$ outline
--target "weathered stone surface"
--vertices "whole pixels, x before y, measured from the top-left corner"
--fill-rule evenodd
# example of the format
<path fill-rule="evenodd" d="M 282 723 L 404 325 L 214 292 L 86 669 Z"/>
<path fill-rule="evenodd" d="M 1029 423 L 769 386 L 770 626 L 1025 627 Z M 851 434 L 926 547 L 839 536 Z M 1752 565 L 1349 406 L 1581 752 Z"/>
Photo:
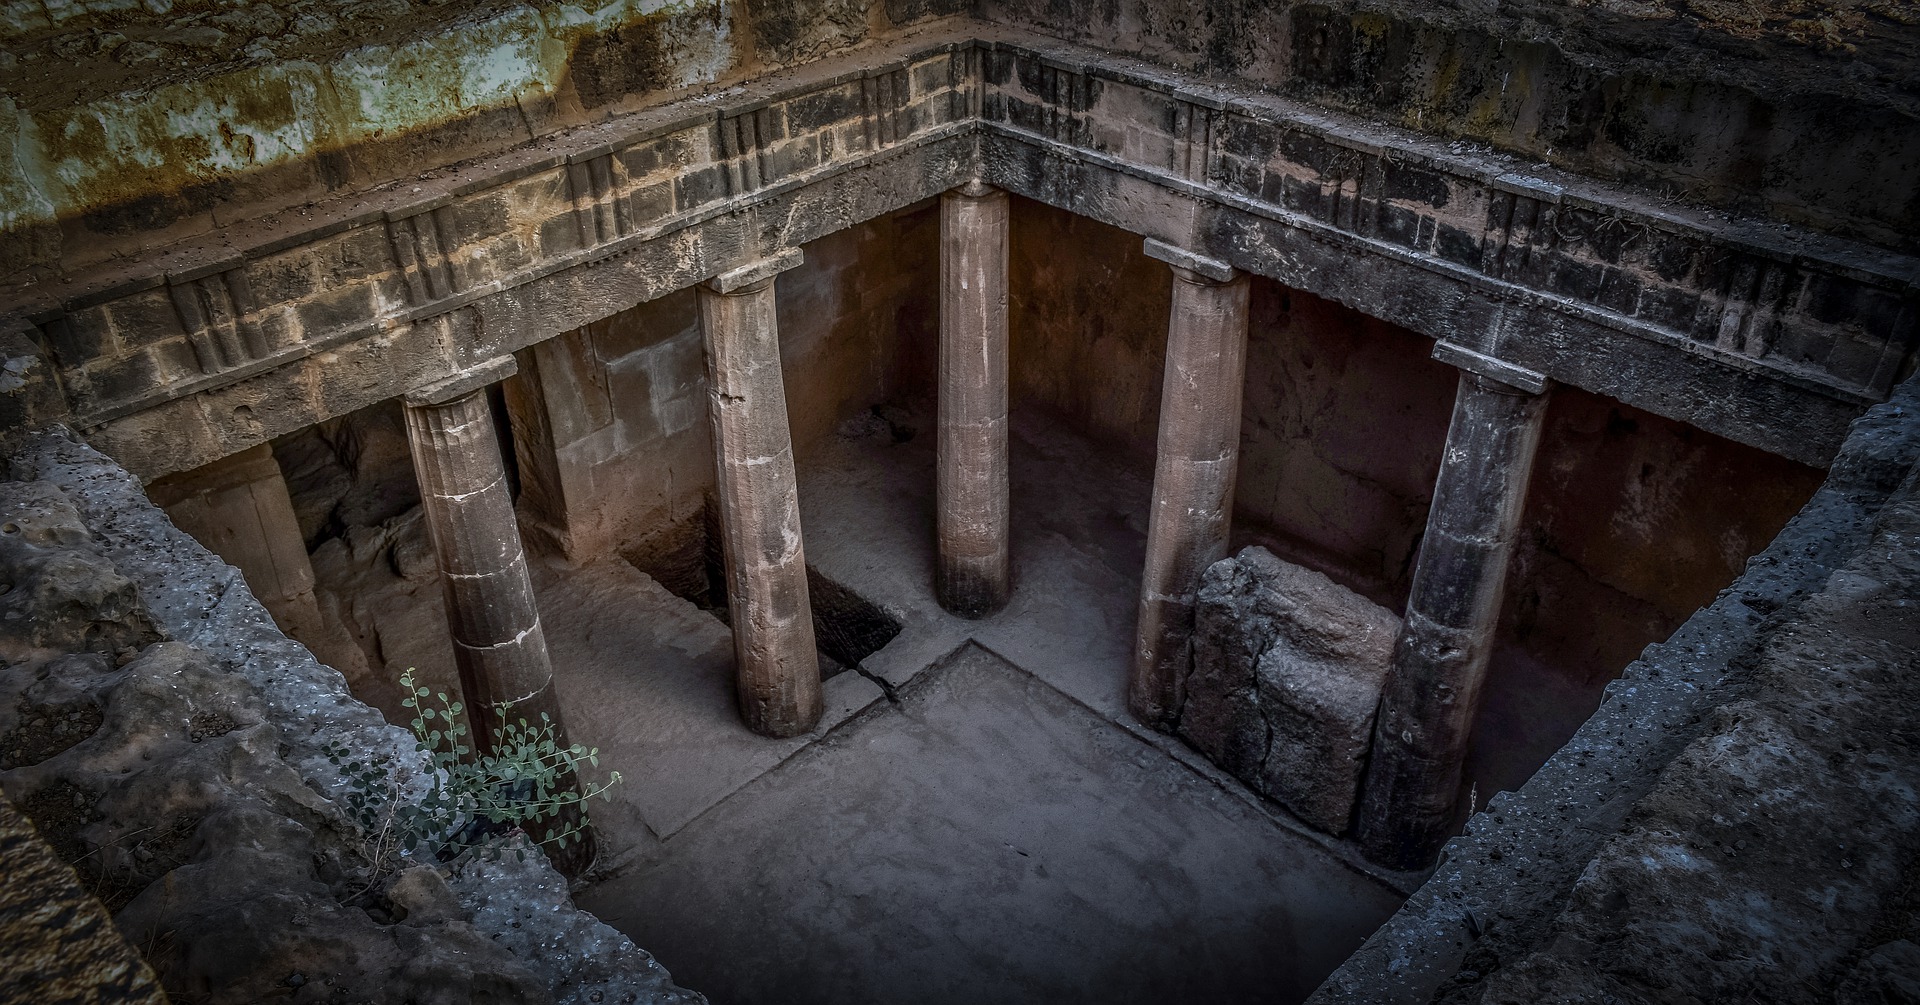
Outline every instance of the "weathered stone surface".
<path fill-rule="evenodd" d="M 356 1000 L 442 1002 L 698 1001 L 616 933 L 565 905 L 565 883 L 535 850 L 511 869 L 488 869 L 483 858 L 443 864 L 398 853 L 361 828 L 342 807 L 357 787 L 325 753 L 334 742 L 391 765 L 400 798 L 408 798 L 426 762 L 407 736 L 350 696 L 342 678 L 281 634 L 235 573 L 166 521 L 130 475 L 64 433 L 44 433 L 12 458 L 11 471 L 39 483 L 5 483 L 7 492 L 65 493 L 64 527 L 84 529 L 102 561 L 123 572 L 170 641 L 154 644 L 130 662 L 95 653 L 45 654 L 0 672 L 0 782 L 117 915 L 116 922 L 154 963 L 168 992 L 207 1001 L 330 1000 L 342 988 Z M 529 897 L 514 916 L 464 903 L 479 888 L 498 905 Z M 564 941 L 578 943 L 584 955 L 530 951 Z M 502 948 L 501 939 L 525 939 L 518 954 Z"/>
<path fill-rule="evenodd" d="M 1381 687 L 1400 619 L 1312 570 L 1284 562 L 1257 545 L 1210 566 L 1197 596 L 1193 673 L 1188 678 L 1176 732 L 1221 767 L 1319 829 L 1336 836 L 1346 832 L 1364 768 Z"/>
<path fill-rule="evenodd" d="M 426 526 L 444 590 L 446 618 L 475 751 L 495 751 L 505 737 L 500 728 L 515 721 L 550 728 L 552 742 L 563 751 L 571 745 L 553 682 L 552 664 L 515 516 L 511 492 L 486 387 L 515 372 L 512 356 L 503 356 L 445 382 L 408 392 L 405 411 Z M 590 831 L 579 840 L 549 849 L 555 865 L 571 876 L 583 873 L 594 857 Z M 570 808 L 530 828 L 539 840 L 574 829 L 579 820 L 578 808 Z"/>
<path fill-rule="evenodd" d="M 473 711 L 496 710 L 534 721 L 544 714 L 559 722 L 559 704 L 553 692 L 552 670 L 519 534 L 504 463 L 483 382 L 479 388 L 454 388 L 449 398 L 430 389 L 408 399 L 406 413 L 425 520 L 446 594 L 447 620 L 466 700 Z M 483 718 L 475 723 L 475 740 L 483 749 L 494 740 Z M 477 379 L 495 379 L 503 375 L 498 367 Z"/>
<path fill-rule="evenodd" d="M 0 482 L 0 583 L 7 588 L 0 591 L 0 658 L 15 661 L 27 658 L 34 650 L 115 654 L 139 648 L 159 638 L 134 586 L 100 553 L 78 511 L 62 491 L 48 482 Z"/>
<path fill-rule="evenodd" d="M 1355 836 L 1370 859 L 1397 870 L 1425 867 L 1456 828 L 1471 793 L 1462 793 L 1465 761 L 1492 657 L 1509 569 L 1545 416 L 1547 383 L 1536 375 L 1521 376 L 1526 389 L 1463 368 L 1442 461 L 1402 625 L 1384 686 Z M 1456 357 L 1456 365 L 1485 359 L 1471 353 Z"/>
<path fill-rule="evenodd" d="M 1905 1002 L 1920 1001 L 1920 946 L 1903 938 L 1882 945 L 1869 952 L 1852 971 L 1842 978 L 1834 993 L 1834 1005 L 1882 1005 L 1889 1002 Z"/>
<path fill-rule="evenodd" d="M 24 816 L 0 792 L 0 860 L 6 871 L 6 882 L 0 885 L 0 1000 L 45 1005 L 91 1005 L 95 1003 L 127 1003 L 131 1005 L 164 1005 L 166 999 L 150 968 L 114 926 L 110 915 L 77 879 L 72 868 L 55 855 Z"/>
<path fill-rule="evenodd" d="M 1883 397 L 1911 357 L 1910 321 L 1887 314 L 1885 306 L 1913 300 L 1899 256 L 1861 247 L 1831 271 L 1796 256 L 1769 229 L 1704 217 L 1675 232 L 1673 210 L 1618 189 L 1606 196 L 1584 179 L 1485 152 L 1418 140 L 1355 120 L 1334 127 L 1277 99 L 1223 89 L 1197 99 L 1192 81 L 1153 65 L 1090 57 L 1060 60 L 1003 42 L 981 52 L 984 178 L 1011 191 L 1139 233 L 1180 241 L 1196 231 L 1209 255 L 1434 337 L 1463 339 L 1540 373 L 1807 463 L 1825 463 L 1862 400 Z M 1816 310 L 1802 291 L 1831 281 L 1837 313 Z M 1751 360 L 1787 381 L 1765 391 L 1751 383 Z M 1803 396 L 1804 377 L 1830 389 L 1825 400 Z M 1614 237 L 1643 226 L 1660 240 Z M 1671 354 L 1671 347 L 1698 344 L 1710 352 Z M 1423 264 L 1414 270 L 1395 267 L 1409 252 Z M 1705 392 L 1727 381 L 1729 393 Z"/>
<path fill-rule="evenodd" d="M 942 195 L 937 479 L 939 564 L 936 571 L 936 592 L 945 608 L 968 617 L 981 616 L 1001 609 L 1010 597 L 1010 501 L 1007 417 L 1009 402 L 1009 322 L 1008 318 L 1009 198 L 1004 192 L 971 185 Z"/>
<path fill-rule="evenodd" d="M 56 357 L 43 346 L 36 331 L 26 326 L 13 325 L 0 327 L 0 453 L 10 453 L 20 436 L 47 423 L 59 421 L 67 407 L 58 384 Z"/>
<path fill-rule="evenodd" d="M 1758 202 L 1772 216 L 1867 232 L 1879 241 L 1913 241 L 1913 166 L 1920 157 L 1912 126 L 1916 102 L 1900 82 L 1915 79 L 1918 31 L 1910 19 L 1883 20 L 1867 5 L 1701 4 L 1520 0 L 1495 5 L 1424 2 L 1322 4 L 1272 0 L 986 0 L 977 15 L 998 24 L 1019 23 L 1046 34 L 1138 56 L 1217 82 L 1248 79 L 1323 107 L 1346 109 L 1407 128 L 1510 150 L 1527 159 L 1612 178 L 1654 180 L 1667 191 L 1745 211 Z M 1351 187 L 1433 197 L 1417 171 L 1354 172 Z"/>
<path fill-rule="evenodd" d="M 807 576 L 793 453 L 780 360 L 774 274 L 799 264 L 801 252 L 793 248 L 782 255 L 740 266 L 699 288 L 701 328 L 706 349 L 708 401 L 731 625 L 735 641 L 737 702 L 744 722 L 755 731 L 771 737 L 791 737 L 813 729 L 824 709 Z"/>
<path fill-rule="evenodd" d="M 1499 959 L 1479 1000 L 1492 1005 L 1600 998 L 1825 1003 L 1834 984 L 1847 979 L 1855 1001 L 1866 991 L 1911 989 L 1920 984 L 1920 960 L 1911 943 L 1883 944 L 1916 935 L 1912 883 L 1920 862 L 1920 730 L 1907 712 L 1920 702 L 1920 522 L 1920 477 L 1912 476 L 1877 520 L 1874 538 L 1803 607 L 1766 652 L 1740 697 L 1712 711 L 1703 734 L 1684 749 L 1579 877 L 1563 910 L 1524 957 Z"/>
<path fill-rule="evenodd" d="M 195 470 L 160 480 L 148 486 L 149 497 L 168 512 L 170 520 L 246 575 L 249 588 L 272 613 L 278 625 L 291 636 L 304 641 L 318 639 L 324 632 L 313 592 L 314 576 L 301 528 L 284 477 L 268 443 Z"/>

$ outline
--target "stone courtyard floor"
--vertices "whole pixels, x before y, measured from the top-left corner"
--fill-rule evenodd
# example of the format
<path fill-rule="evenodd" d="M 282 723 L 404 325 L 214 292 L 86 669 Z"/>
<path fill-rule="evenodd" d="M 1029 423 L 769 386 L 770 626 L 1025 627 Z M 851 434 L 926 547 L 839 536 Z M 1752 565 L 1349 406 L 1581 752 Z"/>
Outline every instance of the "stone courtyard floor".
<path fill-rule="evenodd" d="M 654 953 L 680 983 L 718 1002 L 1289 1002 L 1303 997 L 1397 907 L 1404 893 L 1361 867 L 1347 848 L 1305 829 L 1173 740 L 1139 727 L 1125 711 L 1125 684 L 1150 485 L 1078 437 L 1031 415 L 1015 423 L 1013 458 L 1015 592 L 1006 610 L 977 622 L 947 615 L 932 597 L 934 476 L 931 432 L 900 443 L 881 429 L 837 437 L 802 456 L 800 488 L 809 564 L 901 621 L 901 633 L 860 667 L 826 681 L 827 714 L 813 734 L 784 741 L 757 737 L 740 725 L 731 696 L 731 638 L 726 625 L 614 556 L 577 568 L 535 563 L 535 580 L 570 731 L 624 780 L 593 812 L 602 838 L 597 876 L 577 900 Z M 452 681 L 436 582 L 417 576 L 361 584 L 388 665 L 418 665 L 424 678 Z"/>

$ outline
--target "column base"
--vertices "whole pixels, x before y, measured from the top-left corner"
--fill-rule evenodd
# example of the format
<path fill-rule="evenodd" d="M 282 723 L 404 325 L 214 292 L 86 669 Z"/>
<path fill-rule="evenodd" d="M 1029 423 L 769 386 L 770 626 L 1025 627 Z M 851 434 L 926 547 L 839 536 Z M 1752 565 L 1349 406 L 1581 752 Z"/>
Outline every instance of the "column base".
<path fill-rule="evenodd" d="M 997 573 L 957 563 L 953 566 L 941 569 L 936 577 L 936 596 L 943 609 L 962 618 L 977 619 L 987 617 L 1004 609 L 1010 600 L 1011 588 L 1008 576 L 1003 572 Z"/>

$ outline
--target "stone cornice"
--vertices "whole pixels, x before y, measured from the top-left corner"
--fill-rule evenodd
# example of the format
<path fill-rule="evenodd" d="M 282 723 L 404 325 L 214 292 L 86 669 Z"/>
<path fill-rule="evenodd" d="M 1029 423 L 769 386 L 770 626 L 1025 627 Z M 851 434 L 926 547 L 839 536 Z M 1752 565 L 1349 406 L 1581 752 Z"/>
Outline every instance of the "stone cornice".
<path fill-rule="evenodd" d="M 1632 190 L 1537 170 L 1489 152 L 1450 148 L 1432 138 L 1006 29 L 967 24 L 924 33 L 545 139 L 500 156 L 437 170 L 421 180 L 228 230 L 260 239 L 237 249 L 201 240 L 137 258 L 129 271 L 75 277 L 56 304 L 39 289 L 18 290 L 12 309 L 53 362 L 70 421 L 144 477 L 185 469 L 527 345 L 975 179 L 1174 244 L 1504 361 L 1811 464 L 1831 458 L 1850 418 L 1910 368 L 1920 319 L 1919 262 L 1880 249 L 1657 203 Z"/>

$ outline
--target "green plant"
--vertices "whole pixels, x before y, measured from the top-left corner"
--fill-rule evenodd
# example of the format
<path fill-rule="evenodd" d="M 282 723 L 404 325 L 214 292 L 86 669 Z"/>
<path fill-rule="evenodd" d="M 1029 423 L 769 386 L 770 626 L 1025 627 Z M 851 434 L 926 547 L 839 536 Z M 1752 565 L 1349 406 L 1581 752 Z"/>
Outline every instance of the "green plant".
<path fill-rule="evenodd" d="M 544 712 L 537 723 L 510 717 L 511 704 L 493 707 L 492 745 L 476 756 L 469 743 L 464 704 L 418 683 L 411 666 L 399 679 L 408 694 L 402 705 L 417 711 L 410 723 L 417 750 L 429 760 L 424 789 L 414 798 L 392 758 L 362 756 L 335 741 L 325 748 L 329 761 L 340 769 L 349 784 L 345 801 L 366 836 L 364 851 L 379 877 L 397 852 L 423 849 L 455 853 L 484 844 L 488 837 L 512 826 L 528 830 L 543 846 L 558 850 L 583 840 L 589 823 L 586 802 L 604 796 L 622 778 L 616 770 L 603 782 L 584 782 L 580 777 L 582 766 L 598 767 L 598 749 L 559 742 L 556 726 Z"/>

